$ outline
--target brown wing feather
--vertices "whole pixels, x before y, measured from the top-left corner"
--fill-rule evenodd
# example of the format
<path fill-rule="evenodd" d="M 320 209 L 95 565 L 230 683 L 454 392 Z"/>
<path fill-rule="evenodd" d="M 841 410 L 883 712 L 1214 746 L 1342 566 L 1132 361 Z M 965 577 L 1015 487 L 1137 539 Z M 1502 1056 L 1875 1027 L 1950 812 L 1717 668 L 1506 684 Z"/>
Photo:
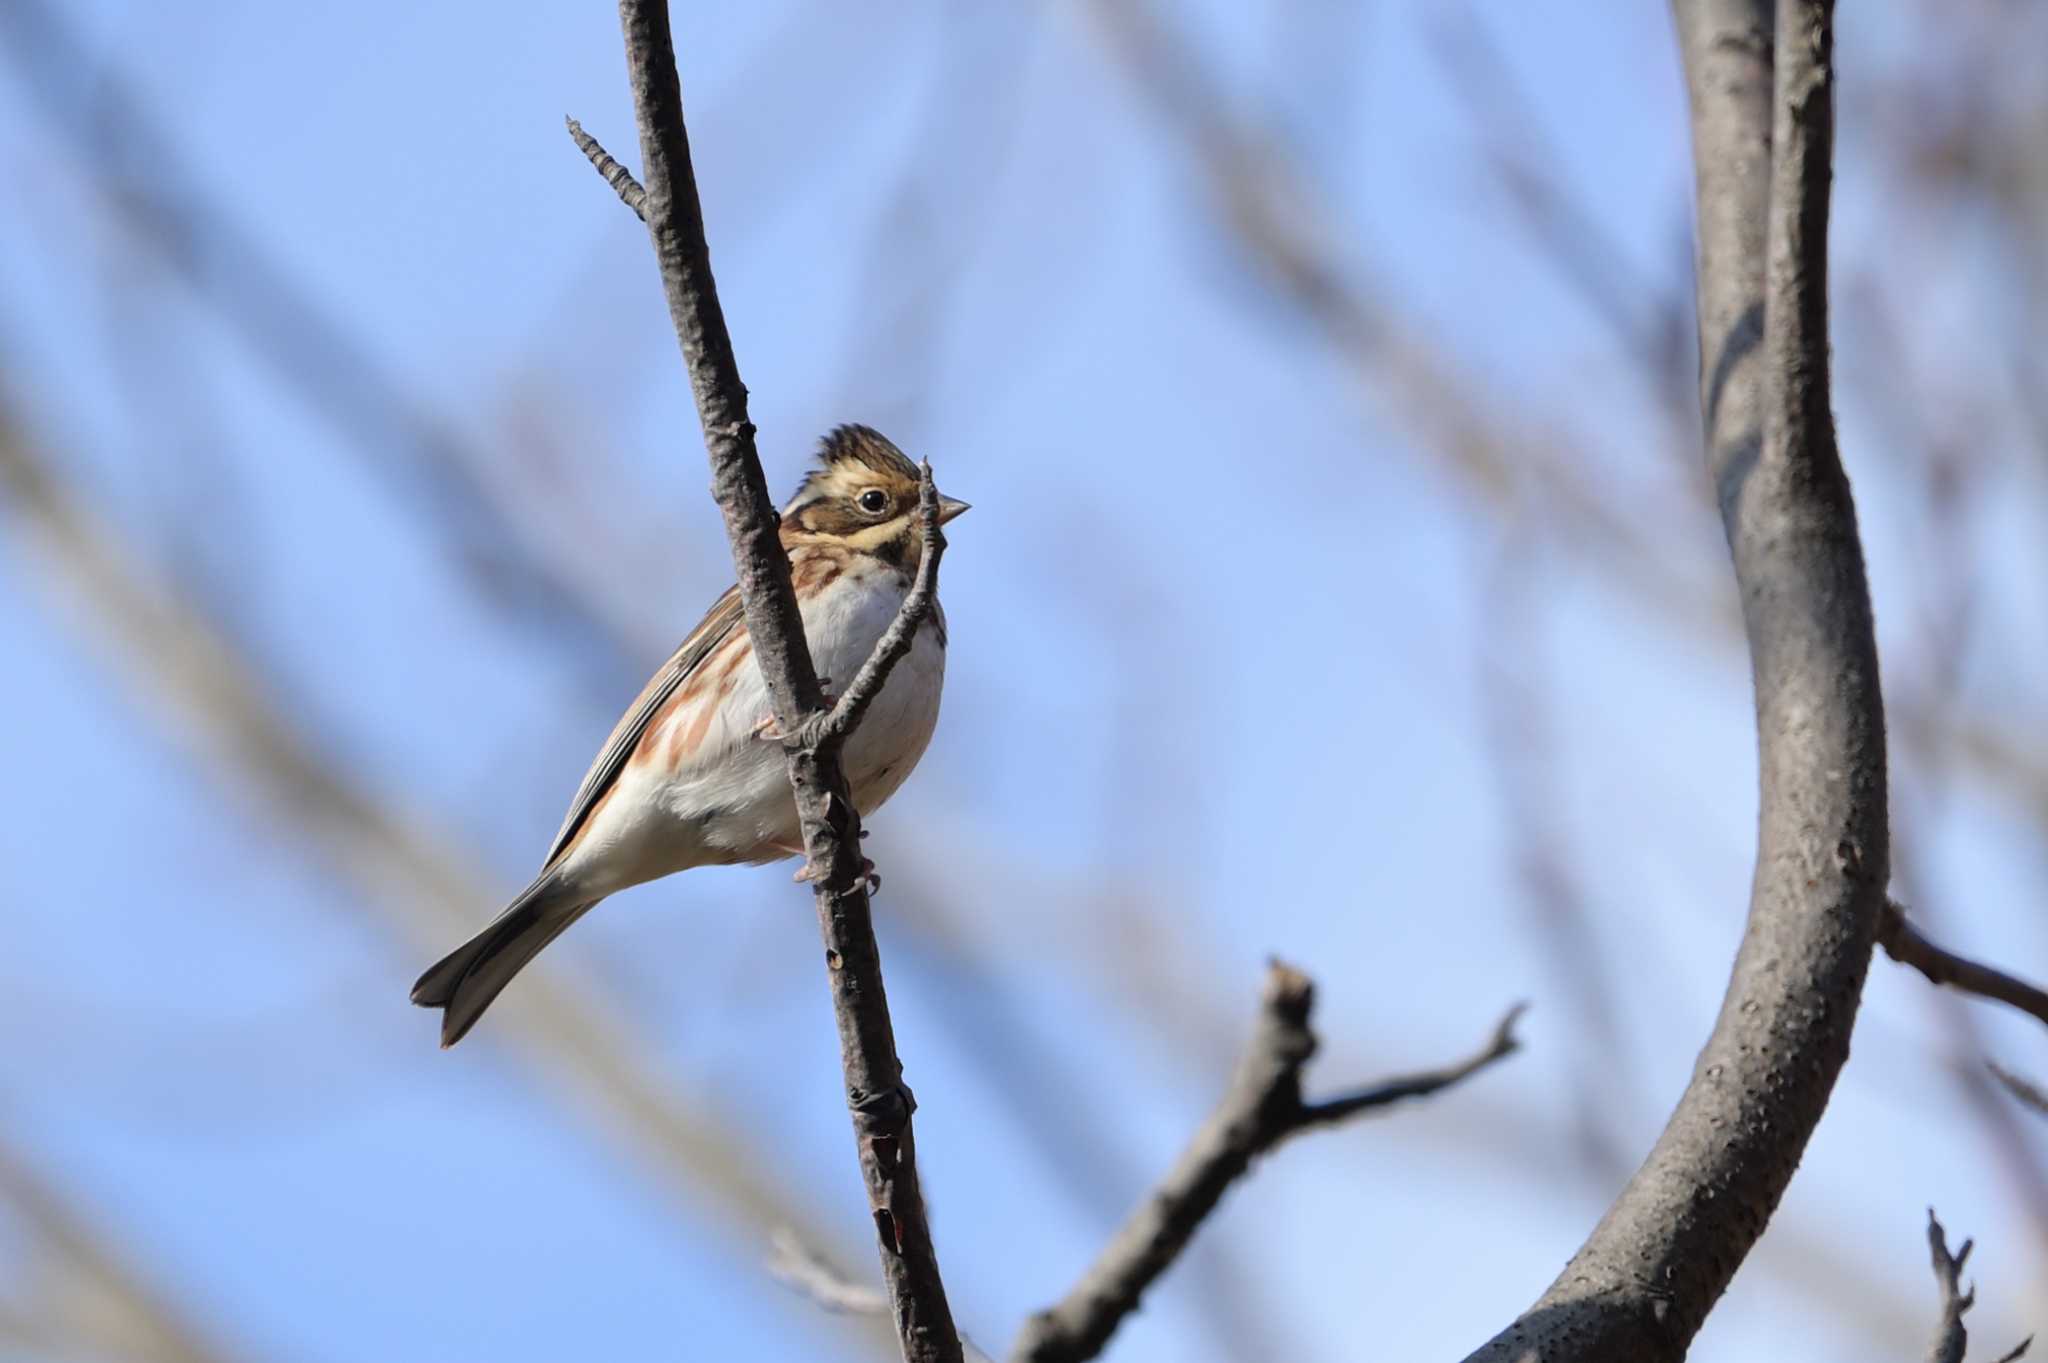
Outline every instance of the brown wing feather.
<path fill-rule="evenodd" d="M 662 705 L 721 642 L 742 625 L 743 610 L 737 587 L 732 587 L 716 601 L 703 620 L 648 683 L 612 733 L 576 792 L 567 816 L 550 849 L 543 870 L 554 864 L 610 788 Z"/>

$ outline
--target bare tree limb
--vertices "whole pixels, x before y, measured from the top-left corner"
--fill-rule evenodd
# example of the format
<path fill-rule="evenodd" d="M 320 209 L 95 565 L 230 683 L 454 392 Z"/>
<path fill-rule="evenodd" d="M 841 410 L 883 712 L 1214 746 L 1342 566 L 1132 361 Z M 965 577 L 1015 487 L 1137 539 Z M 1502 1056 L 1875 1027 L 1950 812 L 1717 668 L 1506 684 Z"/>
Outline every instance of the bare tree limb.
<path fill-rule="evenodd" d="M 1967 1331 L 1962 1318 L 1975 1302 L 1974 1287 L 1963 1289 L 1960 1276 L 1974 1245 L 1967 1238 L 1953 1256 L 1949 1251 L 1943 1226 L 1929 1207 L 1927 1234 L 1933 1269 L 1941 1295 L 1941 1315 L 1927 1355 L 1928 1363 L 1963 1363 L 1967 1347 Z M 2032 1340 L 2030 1335 L 1996 1362 L 2012 1363 L 2027 1352 Z"/>
<path fill-rule="evenodd" d="M 1906 917 L 1904 907 L 1887 899 L 1877 938 L 1891 959 L 1916 970 L 1932 983 L 2007 1004 L 2048 1025 L 2048 992 L 2004 972 L 1948 951 L 1924 936 Z"/>
<path fill-rule="evenodd" d="M 1756 696 L 1760 776 L 1759 847 L 1748 926 L 1717 1021 L 1683 1097 L 1649 1156 L 1561 1275 L 1532 1308 L 1473 1356 L 1473 1360 L 1677 1361 L 1776 1209 L 1843 1065 L 1884 902 L 1890 862 L 1884 721 L 1868 592 L 1850 489 L 1836 449 L 1828 392 L 1826 245 L 1832 135 L 1831 5 L 1825 0 L 1778 0 L 1774 46 L 1761 0 L 1676 0 L 1674 7 L 1691 93 L 1699 208 L 1702 405 L 1708 452 L 1743 602 Z"/>
<path fill-rule="evenodd" d="M 1063 1300 L 1029 1320 L 1010 1354 L 1011 1363 L 1077 1363 L 1095 1357 L 1148 1288 L 1171 1265 L 1232 1184 L 1248 1172 L 1253 1162 L 1293 1135 L 1448 1087 L 1516 1050 L 1513 1026 L 1525 1007 L 1519 1003 L 1502 1018 L 1484 1047 L 1464 1061 L 1313 1103 L 1303 1100 L 1300 1077 L 1319 1044 L 1309 1024 L 1315 987 L 1304 974 L 1276 960 L 1270 967 L 1255 1032 L 1227 1092 L 1171 1169 Z"/>
<path fill-rule="evenodd" d="M 802 628 L 776 513 L 757 454 L 746 399 L 712 273 L 684 117 L 665 0 L 621 0 L 619 7 L 640 138 L 645 185 L 642 208 L 702 424 L 716 497 L 724 517 L 752 644 L 782 732 L 799 737 L 785 748 L 820 924 L 840 1041 L 847 1097 L 899 1338 L 907 1363 L 958 1363 L 962 1351 L 938 1268 L 915 1168 L 912 1117 L 915 1105 L 898 1060 L 867 893 L 858 818 L 844 778 L 830 716 L 813 726 L 824 699 Z M 859 679 L 878 689 L 896 656 L 879 647 Z M 935 503 L 927 494 L 925 575 L 936 570 Z M 897 623 L 930 605 L 928 577 L 926 594 L 907 597 Z"/>

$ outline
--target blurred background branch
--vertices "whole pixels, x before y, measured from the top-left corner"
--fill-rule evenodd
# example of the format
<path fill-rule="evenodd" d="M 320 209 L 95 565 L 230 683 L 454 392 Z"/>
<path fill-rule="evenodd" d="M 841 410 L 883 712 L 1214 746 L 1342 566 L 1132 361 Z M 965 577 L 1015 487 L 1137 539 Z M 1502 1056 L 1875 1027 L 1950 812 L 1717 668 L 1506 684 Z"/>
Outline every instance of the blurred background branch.
<path fill-rule="evenodd" d="M 481 599 L 592 669 L 592 685 L 609 695 L 637 651 L 594 611 L 590 595 L 535 543 L 535 530 L 486 479 L 494 458 L 462 438 L 301 286 L 226 201 L 206 194 L 203 177 L 185 162 L 114 67 L 90 62 L 87 48 L 63 9 L 34 0 L 9 0 L 0 10 L 15 76 L 40 105 L 47 126 L 68 142 L 70 163 L 98 180 L 107 203 L 193 295 L 237 333 L 247 352 L 271 367 L 278 383 L 338 428 L 346 449 L 386 484 L 394 504 L 426 519 Z"/>
<path fill-rule="evenodd" d="M 143 1282 L 105 1232 L 93 1226 L 0 1135 L 0 1206 L 25 1222 L 43 1256 L 20 1280 L 34 1295 L 19 1307 L 24 1315 L 0 1314 L 0 1338 L 25 1355 L 82 1356 L 97 1353 L 158 1363 L 228 1363 L 231 1357 L 203 1340 L 197 1328 L 159 1292 Z"/>

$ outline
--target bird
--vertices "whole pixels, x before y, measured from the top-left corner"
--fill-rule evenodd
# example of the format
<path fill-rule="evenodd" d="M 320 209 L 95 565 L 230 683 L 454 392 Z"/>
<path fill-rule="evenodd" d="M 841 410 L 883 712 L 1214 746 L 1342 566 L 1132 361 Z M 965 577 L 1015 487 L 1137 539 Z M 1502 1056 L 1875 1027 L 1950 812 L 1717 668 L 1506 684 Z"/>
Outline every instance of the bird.
<path fill-rule="evenodd" d="M 737 587 L 728 588 L 641 691 L 590 766 L 537 876 L 492 922 L 425 972 L 410 993 L 413 1004 L 442 1010 L 441 1046 L 460 1042 L 518 971 L 603 898 L 632 886 L 699 866 L 766 863 L 803 854 L 798 818 L 768 691 L 754 654 Z M 866 425 L 841 425 L 822 438 L 813 467 L 781 513 L 779 529 L 810 650 L 820 679 L 852 679 L 898 612 L 923 557 L 919 470 L 890 440 Z M 947 635 L 937 600 L 841 754 L 855 808 L 870 815 L 901 787 L 929 745 L 938 719 Z M 942 525 L 969 509 L 968 503 L 941 495 L 936 516 Z"/>

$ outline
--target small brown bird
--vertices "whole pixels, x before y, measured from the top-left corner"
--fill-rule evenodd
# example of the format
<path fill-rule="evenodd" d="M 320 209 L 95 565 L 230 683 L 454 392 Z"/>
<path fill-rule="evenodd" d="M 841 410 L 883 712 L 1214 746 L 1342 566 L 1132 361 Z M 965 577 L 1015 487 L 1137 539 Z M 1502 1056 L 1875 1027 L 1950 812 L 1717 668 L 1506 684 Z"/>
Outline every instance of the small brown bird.
<path fill-rule="evenodd" d="M 423 974 L 411 993 L 414 1004 L 443 1009 L 442 1046 L 459 1041 L 520 969 L 599 900 L 630 886 L 698 866 L 767 862 L 803 854 L 798 821 L 780 744 L 764 737 L 773 711 L 745 623 L 738 588 L 729 588 L 642 691 L 586 774 L 538 876 L 488 927 Z M 852 679 L 898 611 L 922 559 L 918 469 L 888 440 L 868 427 L 848 424 L 824 437 L 818 461 L 782 514 L 781 527 L 806 636 L 820 677 Z M 937 602 L 842 753 L 856 808 L 869 815 L 897 790 L 923 755 L 936 725 L 943 680 L 946 626 Z M 940 498 L 941 524 L 969 509 L 965 502 Z"/>

